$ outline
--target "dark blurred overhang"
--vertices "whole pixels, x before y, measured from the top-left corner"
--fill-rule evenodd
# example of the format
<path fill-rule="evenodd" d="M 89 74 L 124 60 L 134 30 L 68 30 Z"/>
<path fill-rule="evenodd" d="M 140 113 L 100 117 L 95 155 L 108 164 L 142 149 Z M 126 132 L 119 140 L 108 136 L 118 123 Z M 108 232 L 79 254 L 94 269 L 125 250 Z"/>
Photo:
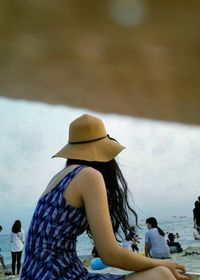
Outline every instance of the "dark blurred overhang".
<path fill-rule="evenodd" d="M 7 97 L 24 99 L 56 104 L 69 105 L 104 112 L 112 112 L 140 117 L 195 124 L 200 124 L 200 1 L 196 0 L 190 1 L 127 0 L 97 1 L 92 0 L 50 1 L 24 1 L 0 1 L 0 16 L 1 37 L 0 48 L 0 94 Z"/>

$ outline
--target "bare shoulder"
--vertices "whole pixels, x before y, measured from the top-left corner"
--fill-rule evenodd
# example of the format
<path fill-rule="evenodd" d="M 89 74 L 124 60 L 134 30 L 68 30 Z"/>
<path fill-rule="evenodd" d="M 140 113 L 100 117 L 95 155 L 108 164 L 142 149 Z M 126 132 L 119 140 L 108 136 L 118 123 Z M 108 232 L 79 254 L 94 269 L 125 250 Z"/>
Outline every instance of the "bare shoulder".
<path fill-rule="evenodd" d="M 99 186 L 99 187 L 104 189 L 105 187 L 104 179 L 101 173 L 97 170 L 91 167 L 89 167 L 81 170 L 79 179 L 84 187 L 84 189 L 86 189 L 90 188 L 95 185 L 96 187 Z"/>
<path fill-rule="evenodd" d="M 85 179 L 89 179 L 88 180 L 96 178 L 103 178 L 102 174 L 99 171 L 92 167 L 86 167 L 88 168 L 83 168 L 82 171 L 83 172 L 81 172 Z"/>

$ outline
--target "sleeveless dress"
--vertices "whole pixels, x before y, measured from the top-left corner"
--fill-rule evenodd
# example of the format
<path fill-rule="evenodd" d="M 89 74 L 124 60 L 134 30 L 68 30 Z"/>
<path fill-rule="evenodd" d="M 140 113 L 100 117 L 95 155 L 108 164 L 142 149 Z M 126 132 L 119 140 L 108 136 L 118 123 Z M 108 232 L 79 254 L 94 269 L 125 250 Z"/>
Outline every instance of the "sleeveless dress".
<path fill-rule="evenodd" d="M 77 173 L 86 166 L 78 166 L 64 177 L 58 185 L 45 195 L 39 199 L 30 226 L 27 237 L 25 251 L 25 256 L 21 274 L 21 280 L 93 280 L 125 280 L 125 275 L 116 275 L 108 273 L 98 273 L 88 272 L 78 257 L 76 251 L 76 242 L 77 236 L 81 234 L 85 231 L 88 224 L 84 208 L 76 208 L 69 205 L 65 200 L 63 194 L 66 187 Z"/>

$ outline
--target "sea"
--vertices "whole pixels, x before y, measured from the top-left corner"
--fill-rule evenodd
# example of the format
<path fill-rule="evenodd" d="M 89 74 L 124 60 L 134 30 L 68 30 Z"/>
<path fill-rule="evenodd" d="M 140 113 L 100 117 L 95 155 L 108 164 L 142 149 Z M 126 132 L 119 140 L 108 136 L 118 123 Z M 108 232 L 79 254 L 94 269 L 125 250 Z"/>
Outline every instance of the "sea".
<path fill-rule="evenodd" d="M 172 259 L 177 262 L 181 263 L 185 265 L 188 271 L 199 272 L 200 274 L 200 240 L 194 240 L 193 235 L 193 221 L 191 217 L 182 216 L 178 217 L 174 216 L 167 219 L 162 219 L 158 220 L 159 224 L 159 227 L 163 229 L 165 233 L 169 233 L 171 232 L 175 234 L 178 233 L 180 237 L 176 239 L 181 245 L 183 249 L 183 253 L 175 254 L 171 255 Z M 82 234 L 77 241 L 77 250 L 79 257 L 83 260 L 90 257 L 93 246 L 93 242 L 86 234 Z M 1 250 L 0 255 L 1 253 L 4 257 L 6 265 L 11 263 L 10 243 L 10 239 L 9 235 L 5 235 L 1 234 L 0 237 L 0 246 Z M 140 238 L 140 242 L 139 247 L 140 252 L 144 252 L 144 237 L 147 230 L 145 220 L 140 220 L 139 223 L 140 228 L 138 229 L 137 233 Z M 167 234 L 166 235 L 167 240 Z"/>

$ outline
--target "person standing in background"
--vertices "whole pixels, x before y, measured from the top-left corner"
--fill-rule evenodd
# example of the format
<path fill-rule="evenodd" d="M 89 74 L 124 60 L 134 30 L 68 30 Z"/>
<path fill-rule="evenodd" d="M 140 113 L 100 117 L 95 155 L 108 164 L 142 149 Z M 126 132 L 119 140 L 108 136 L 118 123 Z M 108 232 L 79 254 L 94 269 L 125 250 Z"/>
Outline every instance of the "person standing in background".
<path fill-rule="evenodd" d="M 146 220 L 146 222 L 148 230 L 145 235 L 145 254 L 146 256 L 150 256 L 151 258 L 160 259 L 165 259 L 170 257 L 170 251 L 164 238 L 165 234 L 162 229 L 158 227 L 157 220 L 153 217 L 151 217 Z"/>
<path fill-rule="evenodd" d="M 195 201 L 194 206 L 195 204 L 195 208 L 193 210 L 193 214 L 194 228 L 196 228 L 200 234 L 200 203 L 199 201 Z"/>
<path fill-rule="evenodd" d="M 5 270 L 6 266 L 5 265 L 3 254 L 2 256 L 0 252 L 0 261 L 4 270 Z M 0 224 L 0 232 L 1 232 L 3 228 Z M 1 247 L 0 250 L 1 252 Z"/>
<path fill-rule="evenodd" d="M 195 206 L 193 210 L 193 221 L 194 225 L 193 226 L 194 230 L 193 231 L 193 235 L 195 240 L 200 240 L 200 197 L 199 195 L 198 200 L 195 201 L 194 206 Z"/>
<path fill-rule="evenodd" d="M 20 220 L 16 220 L 13 225 L 12 228 L 11 235 L 10 233 L 11 241 L 11 247 L 12 265 L 12 274 L 15 275 L 15 271 L 16 261 L 17 263 L 17 274 L 19 274 L 21 266 L 21 259 L 22 253 L 24 246 L 25 237 L 24 235 L 24 231 L 21 227 L 21 222 Z"/>

